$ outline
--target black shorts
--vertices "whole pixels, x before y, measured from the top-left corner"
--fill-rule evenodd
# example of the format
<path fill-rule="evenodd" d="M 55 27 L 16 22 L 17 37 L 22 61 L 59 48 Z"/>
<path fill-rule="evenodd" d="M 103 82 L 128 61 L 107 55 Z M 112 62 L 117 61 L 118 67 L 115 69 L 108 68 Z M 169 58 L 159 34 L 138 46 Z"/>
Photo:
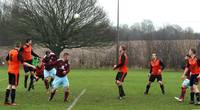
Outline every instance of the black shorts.
<path fill-rule="evenodd" d="M 125 76 L 126 78 L 127 73 L 124 73 L 118 72 L 116 76 L 115 80 L 118 81 L 124 82 Z"/>
<path fill-rule="evenodd" d="M 155 80 L 156 78 L 158 83 L 158 81 L 162 81 L 162 76 L 160 75 L 150 75 L 149 81 L 152 82 L 156 81 Z"/>
<path fill-rule="evenodd" d="M 26 73 L 35 71 L 34 70 L 34 69 L 30 67 L 24 65 L 23 68 L 24 66 L 24 72 Z M 27 63 L 32 65 L 32 60 L 28 60 L 30 61 L 24 61 Z"/>
<path fill-rule="evenodd" d="M 8 80 L 10 85 L 13 85 L 18 86 L 19 80 L 19 74 L 17 75 L 10 73 L 8 73 Z"/>
<path fill-rule="evenodd" d="M 191 75 L 190 78 L 190 86 L 191 86 L 195 85 L 193 84 L 198 85 L 198 78 L 197 78 L 199 74 L 195 74 L 197 75 Z"/>

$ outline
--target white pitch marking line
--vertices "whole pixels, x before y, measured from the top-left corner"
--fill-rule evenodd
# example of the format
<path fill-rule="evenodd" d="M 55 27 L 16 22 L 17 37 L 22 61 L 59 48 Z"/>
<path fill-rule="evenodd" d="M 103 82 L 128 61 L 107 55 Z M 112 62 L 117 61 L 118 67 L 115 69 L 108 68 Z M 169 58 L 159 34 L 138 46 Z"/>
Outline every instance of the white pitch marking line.
<path fill-rule="evenodd" d="M 84 95 L 86 91 L 86 89 L 83 89 L 85 90 L 81 90 L 83 91 L 77 96 L 73 102 L 66 110 L 72 110 L 72 109 L 76 104 L 82 95 Z"/>

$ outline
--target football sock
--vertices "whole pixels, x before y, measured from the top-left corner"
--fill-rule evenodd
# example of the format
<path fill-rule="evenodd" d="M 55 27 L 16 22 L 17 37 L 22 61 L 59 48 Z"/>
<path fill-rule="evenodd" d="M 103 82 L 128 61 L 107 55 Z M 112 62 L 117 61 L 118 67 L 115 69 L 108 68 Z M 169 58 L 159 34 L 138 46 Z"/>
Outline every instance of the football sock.
<path fill-rule="evenodd" d="M 6 102 L 10 101 L 8 100 L 10 93 L 10 89 L 6 89 L 5 98 L 5 102 Z"/>
<path fill-rule="evenodd" d="M 147 85 L 146 88 L 145 93 L 148 94 L 150 87 L 150 85 Z"/>
<path fill-rule="evenodd" d="M 25 75 L 24 86 L 26 89 L 27 87 L 27 85 L 28 75 Z"/>
<path fill-rule="evenodd" d="M 11 102 L 14 103 L 15 101 L 16 91 L 17 90 L 13 89 L 11 91 Z"/>
<path fill-rule="evenodd" d="M 181 89 L 181 93 L 180 98 L 184 99 L 185 93 L 186 95 L 186 90 L 187 88 L 186 87 L 182 87 Z"/>
<path fill-rule="evenodd" d="M 163 94 L 165 94 L 164 85 L 162 83 L 160 86 L 162 93 Z"/>
<path fill-rule="evenodd" d="M 67 101 L 68 100 L 69 92 L 65 92 L 64 95 L 64 101 Z"/>
<path fill-rule="evenodd" d="M 118 86 L 119 90 L 119 96 L 121 97 L 125 96 L 124 89 L 123 91 L 123 86 L 121 85 L 122 86 Z"/>
<path fill-rule="evenodd" d="M 30 81 L 28 91 L 30 91 L 33 86 L 33 84 L 34 76 L 32 74 L 30 77 Z"/>
<path fill-rule="evenodd" d="M 52 100 L 55 94 L 56 90 L 52 92 L 51 93 L 49 100 L 50 102 Z"/>
<path fill-rule="evenodd" d="M 121 86 L 122 96 L 125 96 L 125 92 L 124 91 L 123 86 Z"/>
<path fill-rule="evenodd" d="M 196 93 L 192 92 L 190 94 L 190 100 L 194 102 L 194 94 Z"/>
<path fill-rule="evenodd" d="M 196 98 L 197 102 L 200 102 L 200 93 L 196 93 Z"/>

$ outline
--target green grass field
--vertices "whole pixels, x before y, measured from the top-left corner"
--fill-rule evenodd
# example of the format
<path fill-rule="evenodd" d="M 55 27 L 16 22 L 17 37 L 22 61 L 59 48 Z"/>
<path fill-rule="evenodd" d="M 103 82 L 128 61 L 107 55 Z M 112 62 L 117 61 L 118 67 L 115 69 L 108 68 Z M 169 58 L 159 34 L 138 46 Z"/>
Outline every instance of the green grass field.
<path fill-rule="evenodd" d="M 86 89 L 85 95 L 81 96 L 77 103 L 73 109 L 74 110 L 185 110 L 200 109 L 200 107 L 193 105 L 188 104 L 189 100 L 189 96 L 188 91 L 186 99 L 184 103 L 180 103 L 174 100 L 174 96 L 178 96 L 180 92 L 180 83 L 181 85 L 180 74 L 177 72 L 164 72 L 163 78 L 165 85 L 166 91 L 166 95 L 162 95 L 159 87 L 157 83 L 153 84 L 151 89 L 149 95 L 145 96 L 143 94 L 147 80 L 147 74 L 146 74 L 148 70 L 130 70 L 128 75 L 125 80 L 124 87 L 127 95 L 125 100 L 119 101 L 117 98 L 118 90 L 114 82 L 114 77 L 115 79 L 116 72 L 107 69 L 100 69 L 90 70 L 86 69 L 80 70 L 72 70 L 68 77 L 69 77 L 70 83 L 71 93 L 70 97 L 69 102 L 65 103 L 63 101 L 63 92 L 62 88 L 56 93 L 55 99 L 51 102 L 47 102 L 48 96 L 45 90 L 42 80 L 37 83 L 34 91 L 28 92 L 23 88 L 23 78 L 24 74 L 21 71 L 20 84 L 17 90 L 17 94 L 16 101 L 18 105 L 14 107 L 6 106 L 3 105 L 5 90 L 7 83 L 7 72 L 6 68 L 1 67 L 0 70 L 0 110 L 66 110 L 72 103 L 76 97 L 80 94 L 83 89 Z"/>

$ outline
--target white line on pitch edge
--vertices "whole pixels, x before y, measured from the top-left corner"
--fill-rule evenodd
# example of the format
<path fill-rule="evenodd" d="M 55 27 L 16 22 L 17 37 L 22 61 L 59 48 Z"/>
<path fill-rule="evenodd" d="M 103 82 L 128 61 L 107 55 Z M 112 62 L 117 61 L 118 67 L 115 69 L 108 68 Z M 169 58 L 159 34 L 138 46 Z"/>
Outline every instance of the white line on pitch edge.
<path fill-rule="evenodd" d="M 82 95 L 84 95 L 86 91 L 86 89 L 83 89 L 85 90 L 81 90 L 83 91 L 77 96 L 73 102 L 66 110 L 72 110 L 72 109 L 76 104 Z"/>

